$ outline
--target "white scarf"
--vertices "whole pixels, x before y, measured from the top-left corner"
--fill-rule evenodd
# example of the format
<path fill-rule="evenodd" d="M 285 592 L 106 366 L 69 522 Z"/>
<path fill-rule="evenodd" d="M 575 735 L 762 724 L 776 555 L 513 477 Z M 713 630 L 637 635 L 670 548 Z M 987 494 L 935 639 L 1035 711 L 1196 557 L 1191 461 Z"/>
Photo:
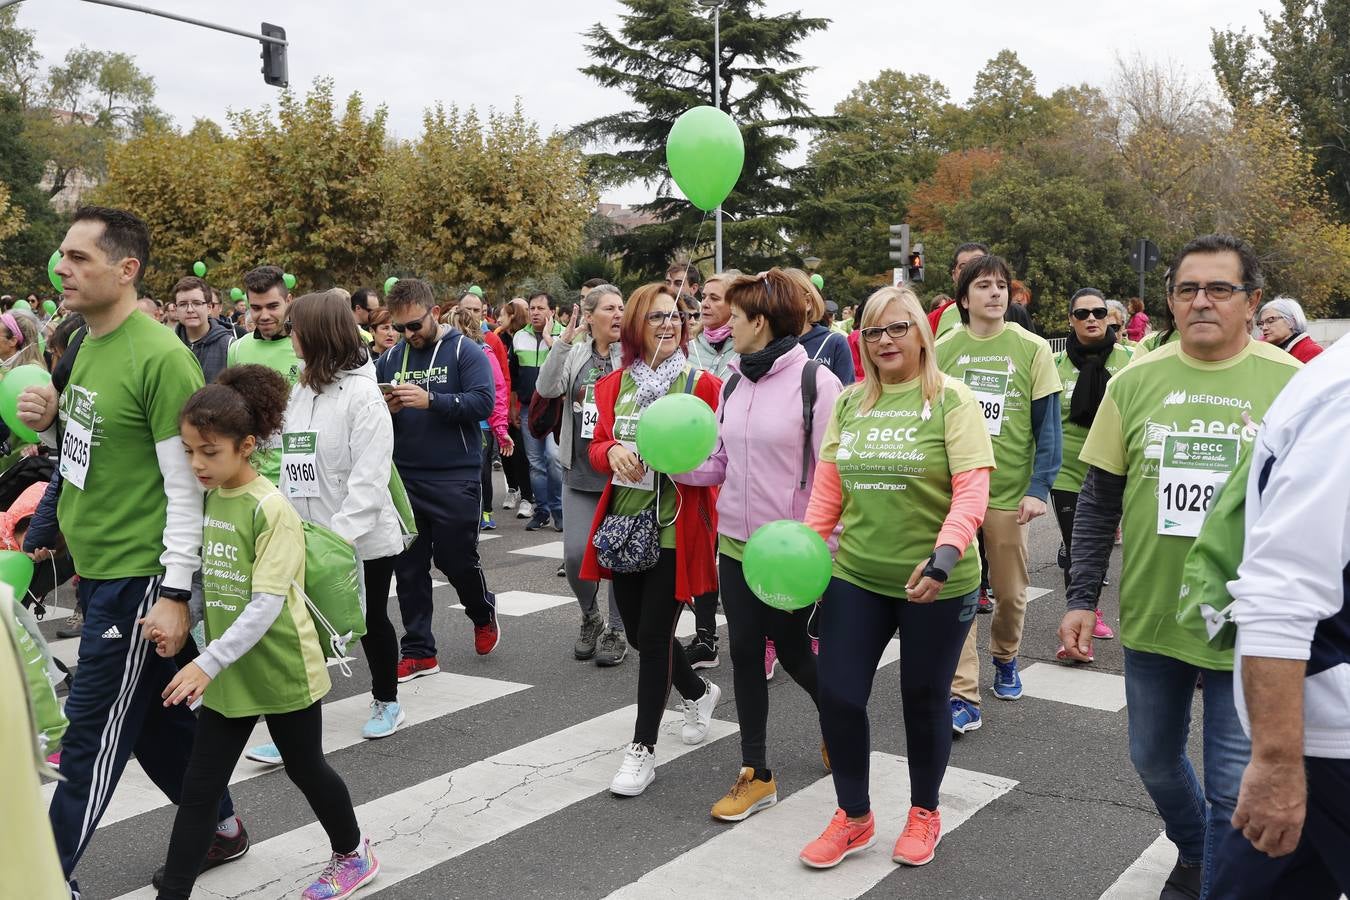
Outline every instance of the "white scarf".
<path fill-rule="evenodd" d="M 656 400 L 668 393 L 673 383 L 682 373 L 687 363 L 685 354 L 677 350 L 653 370 L 645 360 L 640 359 L 629 365 L 629 372 L 637 386 L 636 402 L 638 409 L 644 409 Z"/>

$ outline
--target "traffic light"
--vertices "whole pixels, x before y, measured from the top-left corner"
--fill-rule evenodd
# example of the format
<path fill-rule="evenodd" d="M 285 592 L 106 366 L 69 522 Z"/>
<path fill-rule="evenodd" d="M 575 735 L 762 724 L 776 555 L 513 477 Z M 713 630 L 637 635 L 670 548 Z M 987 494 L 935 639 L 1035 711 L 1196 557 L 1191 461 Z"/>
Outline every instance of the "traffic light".
<path fill-rule="evenodd" d="M 889 225 L 889 231 L 892 236 L 889 240 L 890 251 L 889 258 L 893 261 L 903 264 L 907 264 L 909 257 L 909 224 Z"/>
<path fill-rule="evenodd" d="M 287 44 L 263 41 L 261 57 L 263 61 L 262 72 L 266 84 L 284 88 L 288 86 Z M 261 34 L 285 41 L 286 33 L 284 28 L 264 22 L 261 26 Z"/>
<path fill-rule="evenodd" d="M 909 254 L 908 263 L 908 281 L 914 283 L 920 283 L 924 281 L 924 248 L 922 243 L 916 243 Z"/>

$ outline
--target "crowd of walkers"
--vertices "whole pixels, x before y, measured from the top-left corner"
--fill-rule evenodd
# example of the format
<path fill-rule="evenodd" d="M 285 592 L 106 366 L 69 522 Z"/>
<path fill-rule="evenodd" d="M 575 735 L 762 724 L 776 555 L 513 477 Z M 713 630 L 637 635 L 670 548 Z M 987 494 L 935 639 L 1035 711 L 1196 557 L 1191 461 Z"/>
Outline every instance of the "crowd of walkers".
<path fill-rule="evenodd" d="M 363 739 L 389 739 L 407 720 L 398 685 L 440 671 L 431 577 L 434 564 L 458 595 L 476 655 L 496 653 L 504 635 L 478 553 L 479 532 L 498 527 L 492 487 L 497 466 L 524 529 L 562 532 L 564 576 L 579 605 L 573 657 L 613 669 L 637 652 L 634 731 L 609 788 L 615 796 L 640 796 L 656 777 L 657 738 L 673 686 L 686 745 L 705 741 L 722 689 L 700 671 L 721 664 L 716 610 L 725 613 L 742 766 L 726 792 L 708 791 L 711 817 L 736 823 L 777 803 L 767 683 L 780 668 L 812 699 L 838 802 L 819 837 L 801 836 L 800 862 L 824 870 L 875 844 L 868 706 L 878 663 L 896 636 L 911 805 L 891 857 L 913 867 L 932 861 L 942 834 L 941 787 L 954 740 L 987 724 L 983 698 L 1020 699 L 1030 523 L 1054 510 L 1068 606 L 1058 632 L 1064 665 L 1092 665 L 1094 641 L 1118 636 L 1098 606 L 1114 545 L 1123 543 L 1119 635 L 1124 648 L 1130 759 L 1178 851 L 1161 897 L 1334 897 L 1349 887 L 1350 804 L 1350 567 L 1347 345 L 1320 354 L 1296 300 L 1264 300 L 1261 268 L 1251 247 L 1223 234 L 1199 237 L 1178 251 L 1168 272 L 1164 329 L 1086 285 L 1067 299 L 1067 347 L 1058 354 L 1031 327 L 1009 264 L 975 241 L 956 248 L 950 301 L 927 311 L 909 285 L 879 288 L 834 327 L 836 306 L 797 268 L 702 276 L 687 262 L 629 293 L 595 278 L 567 311 L 546 291 L 508 301 L 495 313 L 478 289 L 443 298 L 426 280 L 401 278 L 383 296 L 369 289 L 292 294 L 282 268 L 264 263 L 246 274 L 243 315 L 222 313 L 219 293 L 202 277 L 182 277 L 165 305 L 137 297 L 151 239 L 141 220 L 122 210 L 82 207 L 61 244 L 64 305 L 46 318 L 20 306 L 0 312 L 3 367 L 52 366 L 52 384 L 25 390 L 17 413 L 41 438 L 18 455 L 57 455 L 59 475 L 35 493 L 23 549 L 37 558 L 62 555 L 78 577 L 80 647 L 49 823 L 68 893 L 80 896 L 75 874 L 131 753 L 179 810 L 154 882 L 160 898 L 188 898 L 199 873 L 243 857 L 250 839 L 226 785 L 239 756 L 284 766 L 330 840 L 332 857 L 303 898 L 346 898 L 379 874 L 344 781 L 322 756 L 322 700 L 331 688 L 323 641 L 304 597 L 307 528 L 329 529 L 355 551 L 372 696 Z M 1224 648 L 1178 623 L 1189 554 L 1220 491 L 1247 494 L 1230 591 L 1238 646 Z M 759 601 L 741 564 L 758 528 L 783 519 L 803 522 L 831 547 L 833 574 L 818 603 L 790 612 Z M 637 422 L 654 402 L 690 393 L 716 412 L 718 439 L 704 463 L 680 475 L 652 471 L 637 450 Z M 1187 754 L 1196 685 L 1202 690 L 1203 781 Z M 674 639 L 684 607 L 692 607 L 697 631 L 687 646 Z M 980 612 L 990 612 L 988 668 L 976 650 Z M 261 715 L 273 742 L 246 746 Z"/>

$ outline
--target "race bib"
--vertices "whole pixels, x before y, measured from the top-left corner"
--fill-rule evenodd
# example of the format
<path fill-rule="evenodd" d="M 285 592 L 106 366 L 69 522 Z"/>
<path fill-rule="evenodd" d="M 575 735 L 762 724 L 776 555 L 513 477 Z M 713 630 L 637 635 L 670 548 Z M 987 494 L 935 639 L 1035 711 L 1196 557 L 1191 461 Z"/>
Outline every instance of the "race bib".
<path fill-rule="evenodd" d="M 92 449 L 92 430 L 81 422 L 72 414 L 67 421 L 61 449 L 60 472 L 63 481 L 75 485 L 78 489 L 84 490 L 89 467 Z"/>
<path fill-rule="evenodd" d="M 593 439 L 599 415 L 595 397 L 595 384 L 586 384 L 581 407 L 581 439 Z"/>
<path fill-rule="evenodd" d="M 623 416 L 615 419 L 615 437 L 619 443 L 640 458 L 636 442 L 637 416 Z M 616 474 L 612 477 L 612 483 L 617 486 L 649 491 L 655 490 L 655 473 L 651 468 L 644 465 L 644 476 L 637 482 L 628 482 Z"/>
<path fill-rule="evenodd" d="M 1159 469 L 1157 534 L 1195 538 L 1214 499 L 1237 464 L 1240 440 L 1237 436 L 1171 432 L 1164 437 L 1161 463 Z"/>
<path fill-rule="evenodd" d="M 1010 378 L 1008 372 L 997 372 L 982 370 L 967 370 L 964 374 L 964 381 L 975 396 L 982 410 L 988 434 L 992 436 L 1000 436 L 1005 414 L 1007 389 Z"/>
<path fill-rule="evenodd" d="M 317 451 L 317 431 L 286 433 L 282 434 L 282 451 L 281 482 L 284 495 L 289 498 L 316 498 L 320 496 L 319 489 Z"/>

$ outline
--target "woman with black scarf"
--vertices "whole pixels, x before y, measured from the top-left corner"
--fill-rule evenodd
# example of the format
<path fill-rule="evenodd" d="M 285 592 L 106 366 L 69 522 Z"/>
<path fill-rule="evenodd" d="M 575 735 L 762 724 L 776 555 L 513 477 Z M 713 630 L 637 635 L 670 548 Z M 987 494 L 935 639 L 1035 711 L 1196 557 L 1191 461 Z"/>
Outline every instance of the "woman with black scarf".
<path fill-rule="evenodd" d="M 1094 288 L 1081 288 L 1069 300 L 1069 324 L 1071 329 L 1066 350 L 1055 355 L 1056 367 L 1063 384 L 1062 421 L 1063 445 L 1062 464 L 1051 491 L 1051 502 L 1061 531 L 1063 548 L 1058 561 L 1068 585 L 1072 533 L 1077 501 L 1088 468 L 1078 457 L 1105 392 L 1107 380 L 1131 361 L 1131 354 L 1117 339 L 1114 329 L 1107 325 L 1108 307 L 1102 293 Z M 1104 622 L 1099 608 L 1093 637 L 1100 639 L 1112 639 L 1115 632 Z"/>

